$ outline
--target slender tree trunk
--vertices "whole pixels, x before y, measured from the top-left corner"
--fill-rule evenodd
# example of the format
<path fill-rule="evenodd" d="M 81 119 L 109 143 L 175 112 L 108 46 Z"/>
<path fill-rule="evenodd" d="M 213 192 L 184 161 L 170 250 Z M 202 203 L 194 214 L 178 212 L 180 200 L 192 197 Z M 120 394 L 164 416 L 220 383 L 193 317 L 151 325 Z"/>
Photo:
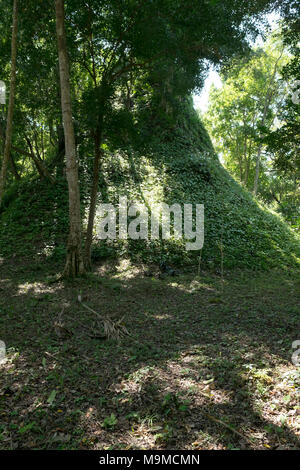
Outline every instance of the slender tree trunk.
<path fill-rule="evenodd" d="M 52 183 L 56 182 L 44 164 L 42 160 L 35 156 L 31 143 L 27 136 L 24 137 L 29 147 L 30 153 L 20 148 L 13 145 L 11 146 L 11 150 L 16 152 L 24 156 L 29 157 L 33 160 L 39 173 L 42 178 L 46 178 Z M 9 162 L 13 173 L 16 179 L 18 180 L 22 179 L 18 173 L 13 157 L 10 151 Z M 0 125 L 0 139 L 5 141 L 5 134 Z"/>
<path fill-rule="evenodd" d="M 19 174 L 13 157 L 12 152 L 10 152 L 9 158 L 9 162 L 12 172 L 17 180 L 20 180 L 21 178 Z M 3 140 L 3 147 L 1 144 L 1 152 L 5 153 L 4 152 L 5 140 L 5 133 L 0 124 L 0 139 Z M 11 146 L 11 150 L 14 150 L 13 146 Z"/>
<path fill-rule="evenodd" d="M 65 27 L 64 0 L 55 0 L 56 12 L 56 27 L 58 47 L 61 93 L 61 102 L 65 139 L 66 161 L 66 171 L 68 183 L 69 195 L 69 217 L 70 221 L 69 236 L 67 246 L 67 255 L 64 273 L 64 277 L 75 277 L 84 273 L 84 268 L 81 244 L 81 224 L 79 183 L 78 174 L 78 167 L 76 155 L 76 151 L 74 127 L 72 117 L 69 63 L 67 49 Z"/>
<path fill-rule="evenodd" d="M 281 53 L 277 59 L 274 66 L 273 72 L 271 76 L 270 81 L 268 86 L 264 103 L 264 107 L 262 120 L 261 123 L 263 127 L 265 123 L 265 122 L 272 98 L 273 94 L 272 87 L 273 86 L 277 71 L 278 67 L 278 64 L 283 54 L 283 48 L 281 52 Z M 256 197 L 258 190 L 258 186 L 260 170 L 261 157 L 263 145 L 261 144 L 259 145 L 256 161 L 256 167 L 254 185 L 254 186 L 253 192 Z"/>
<path fill-rule="evenodd" d="M 262 149 L 262 145 L 260 145 L 258 151 L 256 159 L 255 179 L 254 182 L 254 188 L 253 192 L 256 197 L 258 190 L 258 185 L 260 170 L 260 166 Z"/>
<path fill-rule="evenodd" d="M 17 47 L 18 23 L 18 0 L 14 0 L 13 9 L 13 24 L 12 31 L 11 54 L 11 65 L 10 88 L 9 102 L 8 109 L 6 131 L 5 145 L 4 150 L 4 154 L 0 176 L 0 206 L 2 201 L 5 184 L 8 165 L 10 158 L 11 147 L 12 141 L 13 119 L 14 105 L 15 100 L 16 80 L 16 69 Z"/>
<path fill-rule="evenodd" d="M 16 180 L 20 180 L 21 178 L 18 172 L 13 156 L 11 152 L 10 153 L 10 164 L 12 172 Z"/>
<path fill-rule="evenodd" d="M 91 270 L 92 265 L 91 260 L 91 248 L 92 244 L 94 223 L 95 217 L 97 198 L 98 189 L 99 183 L 100 165 L 102 153 L 100 145 L 101 143 L 101 131 L 99 127 L 96 131 L 94 138 L 95 146 L 95 152 L 93 174 L 92 188 L 91 191 L 88 224 L 85 244 L 85 248 L 84 261 L 86 270 Z"/>
<path fill-rule="evenodd" d="M 30 139 L 26 136 L 25 135 L 25 139 L 28 145 L 30 151 L 30 155 L 36 167 L 39 174 L 42 179 L 44 178 L 48 180 L 53 184 L 54 184 L 55 180 L 48 170 L 44 163 L 39 156 L 36 156 L 33 149 Z"/>
<path fill-rule="evenodd" d="M 250 169 L 251 158 L 252 144 L 251 139 L 249 145 L 248 155 L 246 159 L 246 165 L 245 169 L 244 184 L 246 188 L 248 184 L 249 173 Z"/>
<path fill-rule="evenodd" d="M 247 137 L 245 134 L 244 141 L 244 145 L 243 162 L 243 169 L 245 166 L 245 173 L 241 172 L 241 183 L 245 182 L 247 168 Z"/>

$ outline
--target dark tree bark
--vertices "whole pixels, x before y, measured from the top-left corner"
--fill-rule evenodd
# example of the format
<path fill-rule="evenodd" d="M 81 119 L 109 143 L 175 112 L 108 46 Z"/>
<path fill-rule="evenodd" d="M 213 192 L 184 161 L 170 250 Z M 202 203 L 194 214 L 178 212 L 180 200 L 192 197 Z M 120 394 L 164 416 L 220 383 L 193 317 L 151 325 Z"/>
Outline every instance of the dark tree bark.
<path fill-rule="evenodd" d="M 13 126 L 13 117 L 15 97 L 16 83 L 16 69 L 17 47 L 18 23 L 18 0 L 14 0 L 13 9 L 13 24 L 12 31 L 11 54 L 11 67 L 10 86 L 10 90 L 8 110 L 6 130 L 6 134 L 4 151 L 4 155 L 2 164 L 0 176 L 0 206 L 2 201 L 5 184 L 8 165 L 11 157 L 12 134 Z"/>
<path fill-rule="evenodd" d="M 95 151 L 93 173 L 93 178 L 91 191 L 88 224 L 86 236 L 85 246 L 84 261 L 86 270 L 91 270 L 92 266 L 91 259 L 91 249 L 93 237 L 93 232 L 97 199 L 98 190 L 99 182 L 100 168 L 102 152 L 101 149 L 101 131 L 98 127 L 94 135 Z"/>
<path fill-rule="evenodd" d="M 67 256 L 63 277 L 75 277 L 84 273 L 84 268 L 81 243 L 81 229 L 80 198 L 78 172 L 78 167 L 76 155 L 76 149 L 74 128 L 72 114 L 69 63 L 67 49 L 65 26 L 64 0 L 55 0 L 56 12 L 56 25 L 58 49 L 61 92 L 61 102 L 65 140 L 66 162 L 66 173 L 68 182 L 69 198 L 69 212 L 70 226 L 67 247 Z"/>

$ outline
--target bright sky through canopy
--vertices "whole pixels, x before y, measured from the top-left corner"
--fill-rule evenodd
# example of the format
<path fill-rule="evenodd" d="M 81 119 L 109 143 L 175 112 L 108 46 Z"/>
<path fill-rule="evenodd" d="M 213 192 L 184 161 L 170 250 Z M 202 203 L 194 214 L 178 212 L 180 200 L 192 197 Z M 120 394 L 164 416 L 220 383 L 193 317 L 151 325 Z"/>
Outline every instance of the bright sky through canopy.
<path fill-rule="evenodd" d="M 221 87 L 222 82 L 219 74 L 212 68 L 211 68 L 208 75 L 203 88 L 199 95 L 193 94 L 194 109 L 199 109 L 203 114 L 207 111 L 209 100 L 209 94 L 211 86 L 214 85 L 218 88 Z M 270 25 L 273 31 L 277 26 L 278 20 L 280 19 L 280 15 L 273 13 L 268 16 L 268 20 Z M 257 45 L 261 44 L 263 40 L 261 36 L 259 36 L 255 44 Z"/>

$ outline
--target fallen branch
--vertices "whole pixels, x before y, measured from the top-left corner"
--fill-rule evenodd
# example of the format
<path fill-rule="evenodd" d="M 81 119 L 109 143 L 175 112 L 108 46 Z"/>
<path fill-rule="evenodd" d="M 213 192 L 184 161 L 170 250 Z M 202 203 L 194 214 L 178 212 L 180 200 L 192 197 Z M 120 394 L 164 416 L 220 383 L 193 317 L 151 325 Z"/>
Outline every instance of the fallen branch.
<path fill-rule="evenodd" d="M 216 423 L 220 424 L 241 438 L 250 444 L 253 445 L 253 442 L 248 438 L 237 431 L 231 426 L 227 424 L 223 421 L 201 410 L 200 412 L 206 417 L 212 421 Z M 199 389 L 197 393 L 199 393 L 203 396 L 210 399 L 211 401 L 212 397 L 210 395 L 200 390 Z"/>
<path fill-rule="evenodd" d="M 90 307 L 82 302 L 82 299 L 80 294 L 78 297 L 78 302 L 86 309 L 95 314 L 98 319 L 102 324 L 103 326 L 105 336 L 108 338 L 118 339 L 118 340 L 122 337 L 126 335 L 130 335 L 128 331 L 124 325 L 122 325 L 123 318 L 117 321 L 114 321 L 105 316 L 101 315 Z"/>
<path fill-rule="evenodd" d="M 231 426 L 209 414 L 201 411 L 206 417 L 212 421 L 216 422 L 216 423 L 220 424 L 235 434 L 250 444 L 253 445 L 253 442 L 248 438 L 239 432 L 237 431 Z"/>

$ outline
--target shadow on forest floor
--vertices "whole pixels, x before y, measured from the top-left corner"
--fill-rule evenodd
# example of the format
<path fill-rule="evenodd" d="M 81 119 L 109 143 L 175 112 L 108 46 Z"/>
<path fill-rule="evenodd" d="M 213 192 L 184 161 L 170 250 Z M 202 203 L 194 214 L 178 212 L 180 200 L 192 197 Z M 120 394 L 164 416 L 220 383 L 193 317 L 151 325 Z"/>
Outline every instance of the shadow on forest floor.
<path fill-rule="evenodd" d="M 292 342 L 299 339 L 300 273 L 257 273 L 241 271 L 227 273 L 223 283 L 219 277 L 207 272 L 197 276 L 191 271 L 169 278 L 144 277 L 142 269 L 131 265 L 125 260 L 113 266 L 100 266 L 89 276 L 71 283 L 51 283 L 44 272 L 57 271 L 57 266 L 3 261 L 0 267 L 0 339 L 6 341 L 8 360 L 0 369 L 0 449 L 249 449 L 300 448 L 299 369 L 291 363 Z M 95 320 L 93 313 L 83 309 L 76 299 L 79 293 L 92 309 L 116 319 L 122 318 L 131 335 L 120 341 L 92 339 L 86 334 L 86 328 L 92 329 Z M 62 309 L 65 325 L 74 335 L 63 341 L 56 336 L 53 325 Z"/>

